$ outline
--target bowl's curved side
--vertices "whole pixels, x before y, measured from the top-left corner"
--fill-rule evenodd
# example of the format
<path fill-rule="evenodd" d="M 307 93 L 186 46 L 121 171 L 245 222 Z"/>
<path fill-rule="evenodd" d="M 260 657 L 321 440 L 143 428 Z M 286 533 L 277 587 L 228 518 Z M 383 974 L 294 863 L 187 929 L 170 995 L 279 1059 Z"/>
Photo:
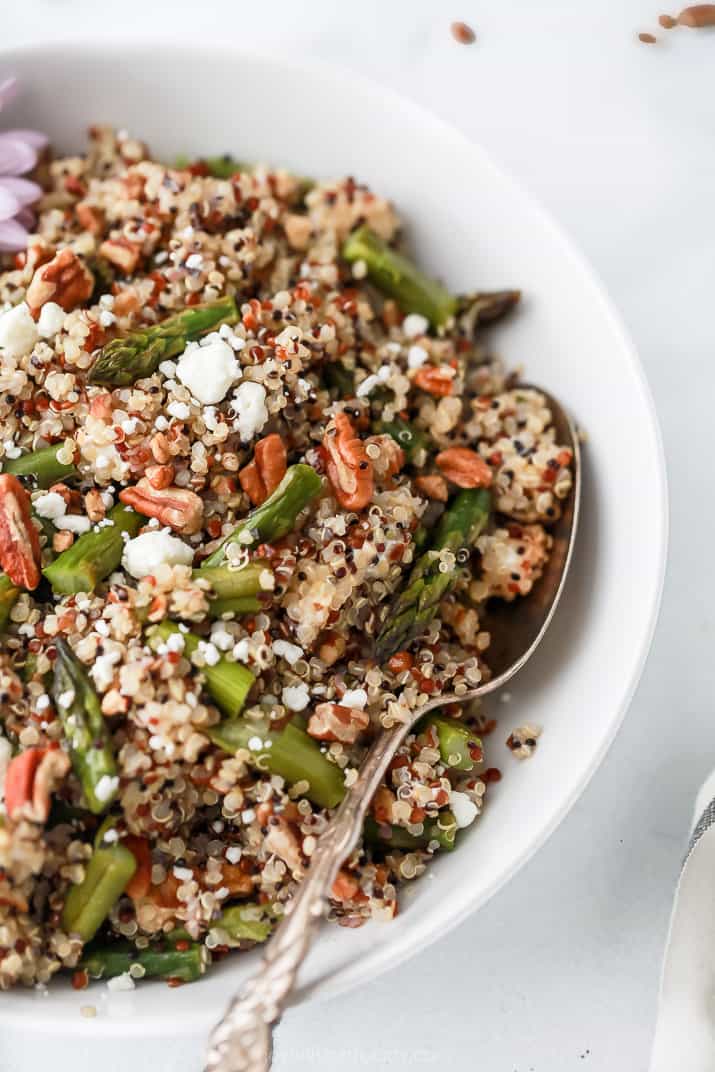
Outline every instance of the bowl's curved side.
<path fill-rule="evenodd" d="M 308 960 L 299 997 L 332 996 L 377 975 L 443 934 L 495 893 L 551 834 L 587 784 L 615 736 L 637 684 L 653 634 L 663 583 L 667 537 L 667 499 L 664 457 L 654 405 L 635 350 L 601 284 L 578 251 L 540 206 L 478 148 L 449 126 L 412 103 L 357 76 L 316 63 L 305 65 L 279 57 L 245 56 L 224 45 L 190 48 L 113 41 L 37 47 L 0 54 L 2 68 L 16 72 L 27 92 L 10 118 L 18 124 L 47 128 L 60 148 L 80 146 L 82 129 L 91 121 L 110 121 L 148 139 L 158 154 L 232 150 L 319 174 L 354 173 L 394 199 L 408 221 L 419 258 L 455 286 L 518 284 L 527 296 L 523 312 L 498 336 L 503 353 L 556 393 L 587 430 L 581 536 L 563 603 L 544 645 L 512 689 L 511 726 L 523 715 L 546 726 L 536 759 L 518 768 L 505 756 L 505 776 L 479 823 L 467 834 L 459 852 L 435 862 L 435 881 L 417 884 L 408 894 L 408 907 L 394 923 L 324 936 Z M 17 991 L 2 997 L 0 1023 L 62 1033 L 144 1035 L 192 1033 L 207 1028 L 253 960 L 226 963 L 199 984 L 173 992 L 148 984 L 132 995 L 102 996 L 100 1018 L 81 1021 L 77 1009 L 88 1000 L 62 986 L 46 1001 Z"/>

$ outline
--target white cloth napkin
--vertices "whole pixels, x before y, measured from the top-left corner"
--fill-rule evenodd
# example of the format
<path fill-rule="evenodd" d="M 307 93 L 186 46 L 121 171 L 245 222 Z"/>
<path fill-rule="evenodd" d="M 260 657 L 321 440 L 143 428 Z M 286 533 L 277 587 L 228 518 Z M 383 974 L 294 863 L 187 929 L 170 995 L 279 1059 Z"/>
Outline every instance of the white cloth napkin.
<path fill-rule="evenodd" d="M 697 796 L 690 844 L 677 889 L 671 918 L 662 974 L 659 1010 L 649 1072 L 715 1072 L 715 770 L 705 782 Z"/>

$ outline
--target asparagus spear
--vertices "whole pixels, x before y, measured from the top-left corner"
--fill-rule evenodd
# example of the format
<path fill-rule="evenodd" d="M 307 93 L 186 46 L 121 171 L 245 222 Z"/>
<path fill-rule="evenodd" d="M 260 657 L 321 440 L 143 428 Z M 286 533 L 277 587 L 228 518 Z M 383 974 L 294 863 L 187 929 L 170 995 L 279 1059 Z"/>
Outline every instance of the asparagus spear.
<path fill-rule="evenodd" d="M 275 541 L 289 533 L 295 525 L 296 519 L 305 506 L 320 492 L 322 485 L 320 477 L 310 466 L 300 463 L 290 467 L 276 489 L 263 504 L 250 513 L 202 564 L 201 573 L 209 568 L 221 565 L 226 560 L 226 549 L 232 543 L 247 547 L 254 543 Z"/>
<path fill-rule="evenodd" d="M 407 851 L 426 848 L 431 841 L 437 841 L 440 848 L 449 851 L 454 848 L 457 829 L 455 818 L 451 811 L 442 810 L 437 818 L 425 821 L 422 835 L 413 835 L 405 828 L 388 824 L 378 824 L 370 815 L 365 821 L 363 833 L 364 839 L 371 844 Z"/>
<path fill-rule="evenodd" d="M 14 605 L 18 598 L 21 590 L 15 586 L 6 574 L 0 572 L 0 633 L 4 631 L 10 619 L 10 614 Z"/>
<path fill-rule="evenodd" d="M 208 691 L 220 709 L 230 718 L 235 718 L 241 710 L 255 680 L 254 675 L 242 664 L 229 661 L 222 657 L 213 665 L 206 664 L 201 669 L 205 677 Z M 199 648 L 202 638 L 192 633 L 181 630 L 177 624 L 166 619 L 149 632 L 149 643 L 155 650 L 171 636 L 178 633 L 184 638 L 184 654 L 189 657 Z"/>
<path fill-rule="evenodd" d="M 35 478 L 39 487 L 45 488 L 58 481 L 66 479 L 76 474 L 75 465 L 61 462 L 57 458 L 58 451 L 62 448 L 62 444 L 55 444 L 23 455 L 15 459 L 5 459 L 3 466 L 3 471 L 18 476 L 31 476 Z"/>
<path fill-rule="evenodd" d="M 67 933 L 76 934 L 86 943 L 92 939 L 131 879 L 136 869 L 136 860 L 127 847 L 118 842 L 110 846 L 95 849 L 88 863 L 83 881 L 69 890 L 62 914 L 62 927 Z"/>
<path fill-rule="evenodd" d="M 343 776 L 340 768 L 325 757 L 316 741 L 304 731 L 289 723 L 281 730 L 272 730 L 266 725 L 262 726 L 253 720 L 237 719 L 210 728 L 205 731 L 215 745 L 232 755 L 241 748 L 249 753 L 249 762 L 260 769 L 269 771 L 282 777 L 291 785 L 305 780 L 310 784 L 305 795 L 321 807 L 331 808 L 337 805 L 343 797 L 345 789 Z"/>
<path fill-rule="evenodd" d="M 396 418 L 390 422 L 381 421 L 377 422 L 378 432 L 390 435 L 405 453 L 407 461 L 413 461 L 418 452 L 428 450 L 429 437 L 422 431 L 413 427 L 406 421 Z"/>
<path fill-rule="evenodd" d="M 79 966 L 93 979 L 106 979 L 125 974 L 135 965 L 144 970 L 136 977 L 154 977 L 164 979 L 178 979 L 184 982 L 193 982 L 205 973 L 209 960 L 209 954 L 205 945 L 180 939 L 179 943 L 166 943 L 165 947 L 149 947 L 145 949 L 137 949 L 127 942 L 120 942 L 105 946 L 96 946 L 85 951 Z"/>
<path fill-rule="evenodd" d="M 210 582 L 214 594 L 210 602 L 210 615 L 217 618 L 229 612 L 238 615 L 257 612 L 262 609 L 261 594 L 265 595 L 270 591 L 273 575 L 265 561 L 255 560 L 236 570 L 228 566 L 203 567 L 193 571 L 193 576 Z"/>
<path fill-rule="evenodd" d="M 120 566 L 123 550 L 122 532 L 127 532 L 132 538 L 147 521 L 142 515 L 122 505 L 116 505 L 107 516 L 112 524 L 84 534 L 42 571 L 56 594 L 71 594 L 83 591 L 93 591 L 97 584 Z"/>
<path fill-rule="evenodd" d="M 349 262 L 363 261 L 367 268 L 368 277 L 380 291 L 395 299 L 405 312 L 422 314 L 436 328 L 444 326 L 457 312 L 457 299 L 438 282 L 428 278 L 407 258 L 393 249 L 382 239 L 366 226 L 361 226 L 349 235 L 342 247 L 342 256 Z"/>
<path fill-rule="evenodd" d="M 442 761 L 451 768 L 463 771 L 471 771 L 478 760 L 482 758 L 481 741 L 475 735 L 468 726 L 458 720 L 443 716 L 433 715 L 427 717 L 418 728 L 416 732 L 423 732 L 429 728 L 433 728 L 436 732 Z"/>
<path fill-rule="evenodd" d="M 440 519 L 430 549 L 421 555 L 413 567 L 405 587 L 396 598 L 376 642 L 376 655 L 381 661 L 396 651 L 404 649 L 424 630 L 436 613 L 440 601 L 457 579 L 456 569 L 443 569 L 439 552 L 446 549 L 456 552 L 461 548 L 473 546 L 488 521 L 491 499 L 489 490 L 481 488 L 459 491 Z"/>
<path fill-rule="evenodd" d="M 477 328 L 488 325 L 503 317 L 519 302 L 521 295 L 520 290 L 506 290 L 495 292 L 478 292 L 471 294 L 459 296 L 457 314 L 461 328 L 469 335 L 473 335 Z"/>
<path fill-rule="evenodd" d="M 273 927 L 273 920 L 267 915 L 266 906 L 250 903 L 227 907 L 212 925 L 211 929 L 219 940 L 220 944 L 232 945 L 239 945 L 248 942 L 260 943 L 266 940 Z"/>
<path fill-rule="evenodd" d="M 89 383 L 127 386 L 154 373 L 162 361 L 182 353 L 188 342 L 225 323 L 232 324 L 237 322 L 239 315 L 234 298 L 229 296 L 210 303 L 189 307 L 157 324 L 140 328 L 121 338 L 114 339 L 102 348 L 89 374 Z"/>
<path fill-rule="evenodd" d="M 53 694 L 56 706 L 69 747 L 73 767 L 80 782 L 87 807 L 95 814 L 105 812 L 116 796 L 118 785 L 117 769 L 99 700 L 84 667 L 63 638 L 57 638 L 55 643 L 57 654 L 54 671 Z"/>

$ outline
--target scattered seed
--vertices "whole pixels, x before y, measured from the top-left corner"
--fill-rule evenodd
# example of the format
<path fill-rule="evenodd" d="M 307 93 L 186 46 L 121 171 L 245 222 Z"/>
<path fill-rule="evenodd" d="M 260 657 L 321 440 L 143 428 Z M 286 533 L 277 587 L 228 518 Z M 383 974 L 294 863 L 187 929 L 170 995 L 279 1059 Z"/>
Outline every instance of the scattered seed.
<path fill-rule="evenodd" d="M 458 43 L 467 45 L 471 44 L 475 41 L 476 37 L 475 33 L 469 25 L 463 22 L 453 22 L 451 25 L 451 34 Z"/>

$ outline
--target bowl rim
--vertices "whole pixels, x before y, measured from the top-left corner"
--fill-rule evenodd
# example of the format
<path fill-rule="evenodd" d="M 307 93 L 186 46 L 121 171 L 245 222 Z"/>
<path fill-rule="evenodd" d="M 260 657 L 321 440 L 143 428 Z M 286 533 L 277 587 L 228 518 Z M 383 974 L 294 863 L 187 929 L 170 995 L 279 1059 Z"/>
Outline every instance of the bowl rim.
<path fill-rule="evenodd" d="M 278 49 L 244 49 L 210 36 L 194 46 L 180 35 L 166 38 L 153 31 L 140 41 L 123 32 L 107 41 L 100 35 L 84 35 L 61 42 L 66 62 L 80 61 L 90 51 L 99 51 L 117 61 L 129 54 L 150 56 L 157 47 L 202 65 L 218 53 L 229 59 L 249 58 L 263 64 L 290 68 L 298 76 L 319 76 L 337 86 L 349 71 L 350 82 L 363 97 L 379 95 L 383 107 L 393 107 L 450 139 L 527 203 L 564 256 L 590 284 L 603 317 L 619 341 L 645 405 L 655 443 L 654 472 L 657 488 L 657 530 L 651 534 L 656 550 L 657 569 L 648 597 L 649 604 L 639 646 L 631 661 L 630 673 L 601 744 L 579 779 L 531 845 L 476 895 L 462 895 L 439 931 L 414 928 L 396 934 L 394 940 L 359 958 L 358 963 L 295 989 L 290 1008 L 310 1002 L 327 1001 L 387 972 L 449 933 L 505 886 L 551 837 L 587 787 L 617 737 L 644 670 L 659 617 L 667 567 L 669 532 L 669 502 L 667 470 L 662 432 L 652 392 L 632 337 L 600 276 L 569 232 L 530 190 L 477 141 L 427 107 L 355 69 L 312 56 L 300 60 Z M 169 1026 L 164 1018 L 107 1018 L 67 1020 L 64 1024 L 36 1015 L 32 1023 L 32 1031 L 70 1035 L 80 1032 L 84 1038 L 117 1036 L 154 1038 L 166 1035 Z M 0 63 L 10 68 L 14 60 L 40 59 L 47 51 L 56 56 L 56 43 L 44 40 L 0 49 Z M 180 1038 L 207 1029 L 220 1010 L 207 1011 L 198 1001 L 196 1011 L 170 1023 L 171 1034 Z M 27 1010 L 12 1011 L 11 1002 L 0 1005 L 0 1020 L 7 1029 L 28 1027 Z"/>

